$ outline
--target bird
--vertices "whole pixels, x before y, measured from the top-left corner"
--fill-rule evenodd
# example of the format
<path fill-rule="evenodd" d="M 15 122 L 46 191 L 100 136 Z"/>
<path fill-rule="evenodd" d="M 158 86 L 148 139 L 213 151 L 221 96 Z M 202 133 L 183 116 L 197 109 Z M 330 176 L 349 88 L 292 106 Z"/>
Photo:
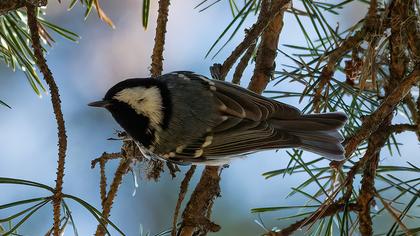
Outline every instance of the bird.
<path fill-rule="evenodd" d="M 87 105 L 94 107 L 100 107 L 108 110 L 116 121 L 136 144 L 145 156 L 180 164 L 189 164 L 220 165 L 227 164 L 234 158 L 264 150 L 288 148 L 299 148 L 322 156 L 330 160 L 344 160 L 344 152 L 342 143 L 344 139 L 339 130 L 345 124 L 347 117 L 344 113 L 340 112 L 305 114 L 295 107 L 263 96 L 231 83 L 206 77 L 189 71 L 176 71 L 153 78 L 133 78 L 124 80 L 116 84 L 107 91 L 103 99 Z"/>

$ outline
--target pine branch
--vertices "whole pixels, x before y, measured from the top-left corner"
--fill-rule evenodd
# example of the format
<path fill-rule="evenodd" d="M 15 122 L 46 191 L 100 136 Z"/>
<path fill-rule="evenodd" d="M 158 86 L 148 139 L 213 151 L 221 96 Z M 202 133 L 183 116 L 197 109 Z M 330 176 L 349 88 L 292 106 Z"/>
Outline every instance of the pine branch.
<path fill-rule="evenodd" d="M 386 202 L 375 190 L 374 194 L 381 202 L 384 207 L 389 213 L 392 217 L 399 225 L 403 230 L 405 235 L 412 236 L 414 236 L 413 235 L 404 223 L 402 222 L 397 214 L 392 208 L 388 202 Z"/>
<path fill-rule="evenodd" d="M 286 9 L 290 6 L 291 2 L 290 0 L 284 0 L 274 1 L 270 9 L 271 10 L 267 10 L 269 5 L 269 0 L 265 1 L 262 1 L 261 5 L 261 9 L 256 23 L 250 28 L 245 37 L 243 41 L 233 50 L 231 54 L 224 62 L 221 69 L 221 79 L 225 79 L 226 76 L 234 64 L 237 60 L 257 39 L 270 22 L 281 12 Z"/>
<path fill-rule="evenodd" d="M 53 110 L 57 124 L 58 134 L 58 161 L 56 183 L 53 199 L 54 223 L 54 235 L 58 236 L 60 232 L 60 209 L 63 196 L 62 191 L 67 145 L 67 140 L 64 117 L 62 112 L 60 96 L 58 87 L 50 70 L 42 51 L 42 47 L 40 41 L 39 31 L 37 19 L 37 7 L 28 2 L 26 5 L 28 21 L 32 43 L 33 50 L 37 65 L 43 75 L 46 82 L 49 87 L 53 109 Z"/>
<path fill-rule="evenodd" d="M 26 6 L 26 3 L 39 7 L 48 5 L 47 4 L 47 0 L 4 0 L 0 1 L 0 16 L 9 13 L 7 12 L 18 10 L 18 9 Z"/>
<path fill-rule="evenodd" d="M 188 186 L 191 179 L 196 169 L 196 165 L 192 165 L 185 175 L 184 179 L 183 179 L 180 187 L 180 191 L 175 209 L 173 219 L 172 230 L 171 234 L 172 236 L 176 236 L 177 234 L 177 226 L 176 228 L 178 216 L 181 205 L 183 201 L 188 190 Z"/>
<path fill-rule="evenodd" d="M 390 125 L 388 131 L 389 134 L 394 133 L 398 134 L 406 131 L 418 132 L 417 126 L 416 125 L 406 124 L 396 124 L 394 125 Z"/>
<path fill-rule="evenodd" d="M 116 159 L 120 158 L 124 158 L 123 154 L 121 153 L 108 153 L 104 152 L 99 158 L 95 159 L 91 162 L 91 169 L 94 169 L 97 163 L 101 164 L 100 165 L 100 191 L 101 203 L 103 210 L 107 197 L 107 190 L 106 192 L 107 184 L 107 180 L 105 171 L 105 167 L 108 160 Z"/>
<path fill-rule="evenodd" d="M 183 220 L 179 233 L 180 236 L 204 235 L 208 232 L 216 232 L 220 230 L 220 226 L 213 223 L 207 218 L 207 212 L 211 209 L 209 208 L 212 204 L 214 198 L 220 195 L 220 189 L 219 184 L 220 180 L 219 171 L 219 167 L 215 166 L 206 166 L 203 172 L 199 182 L 195 188 L 185 209 L 182 216 Z"/>
<path fill-rule="evenodd" d="M 283 19 L 284 13 L 286 9 L 282 8 L 278 13 L 271 21 L 264 30 L 261 38 L 261 42 L 258 49 L 257 53 L 255 69 L 249 85 L 248 89 L 257 93 L 260 94 L 264 91 L 272 76 L 272 74 L 275 69 L 275 63 L 274 61 L 277 55 L 277 52 L 279 37 L 284 24 Z M 271 0 L 271 9 L 273 8 L 277 1 Z"/>
<path fill-rule="evenodd" d="M 237 84 L 239 85 L 244 71 L 248 65 L 251 58 L 254 52 L 256 45 L 257 42 L 255 42 L 251 44 L 242 57 L 235 70 L 232 81 L 233 84 Z"/>
<path fill-rule="evenodd" d="M 385 125 L 382 129 L 377 131 L 369 138 L 369 142 L 368 149 L 365 155 L 366 159 L 366 164 L 364 167 L 362 182 L 362 184 L 359 197 L 357 201 L 361 208 L 359 212 L 359 230 L 362 235 L 372 235 L 372 220 L 370 214 L 370 208 L 372 204 L 375 189 L 374 185 L 375 181 L 376 170 L 378 166 L 379 158 L 379 153 L 381 149 L 385 143 L 388 137 L 387 132 L 385 131 L 388 125 Z M 388 119 L 387 123 L 390 123 L 392 116 Z"/>
<path fill-rule="evenodd" d="M 168 14 L 169 10 L 170 0 L 159 0 L 159 6 L 157 22 L 155 40 L 152 57 L 152 62 L 150 72 L 152 77 L 156 77 L 162 74 L 163 68 L 163 59 L 164 61 L 163 55 L 165 40 L 165 36 L 168 18 Z"/>
<path fill-rule="evenodd" d="M 379 22 L 379 18 L 376 16 L 377 4 L 376 0 L 370 2 L 370 5 L 368 14 L 365 18 L 363 27 L 352 36 L 349 37 L 342 42 L 340 46 L 339 46 L 331 52 L 325 55 L 329 58 L 326 64 L 323 68 L 319 77 L 319 81 L 315 90 L 313 101 L 313 106 L 316 113 L 320 113 L 320 106 L 319 104 L 321 100 L 323 91 L 325 86 L 329 83 L 333 76 L 336 69 L 339 65 L 340 59 L 344 57 L 350 50 L 354 50 L 356 48 L 364 41 L 368 41 L 371 36 L 375 37 L 374 36 L 385 29 L 383 23 Z"/>
<path fill-rule="evenodd" d="M 109 191 L 103 204 L 103 208 L 102 212 L 103 220 L 102 218 L 103 223 L 98 225 L 96 231 L 95 236 L 101 236 L 105 235 L 105 228 L 107 224 L 107 221 L 110 215 L 111 209 L 118 191 L 119 186 L 121 185 L 123 176 L 126 174 L 130 166 L 131 160 L 130 158 L 122 158 L 120 161 L 119 165 L 115 173 L 113 181 L 110 187 Z"/>
<path fill-rule="evenodd" d="M 376 111 L 370 115 L 365 118 L 361 127 L 357 130 L 355 134 L 346 140 L 345 153 L 346 158 L 349 159 L 352 155 L 360 143 L 370 136 L 382 124 L 385 119 L 395 108 L 398 104 L 408 93 L 411 89 L 420 79 L 420 70 L 416 70 L 411 73 L 396 86 L 383 101 Z M 340 162 L 344 164 L 344 161 Z"/>
<path fill-rule="evenodd" d="M 305 226 L 309 225 L 313 223 L 319 219 L 334 215 L 345 210 L 347 206 L 347 211 L 359 211 L 360 207 L 357 204 L 351 203 L 346 206 L 346 204 L 337 202 L 332 204 L 331 204 L 323 211 L 317 211 L 315 214 L 301 220 L 300 220 L 293 224 L 281 230 L 282 231 L 275 232 L 271 231 L 264 235 L 269 236 L 286 236 L 291 235 L 299 229 L 300 229 Z"/>

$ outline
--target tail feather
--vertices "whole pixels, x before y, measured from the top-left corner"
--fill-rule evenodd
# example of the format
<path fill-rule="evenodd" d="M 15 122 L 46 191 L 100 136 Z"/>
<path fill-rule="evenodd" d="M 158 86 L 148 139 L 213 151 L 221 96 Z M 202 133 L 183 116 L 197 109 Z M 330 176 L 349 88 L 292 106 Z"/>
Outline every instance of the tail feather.
<path fill-rule="evenodd" d="M 327 158 L 331 160 L 343 160 L 344 158 L 344 149 L 340 142 L 335 141 L 331 142 L 326 142 L 307 139 L 303 139 L 302 142 L 302 149 L 318 154 Z"/>
<path fill-rule="evenodd" d="M 272 120 L 271 124 L 278 129 L 285 130 L 299 138 L 301 142 L 301 148 L 308 151 L 321 155 L 331 160 L 344 160 L 344 149 L 341 143 L 344 139 L 338 130 L 345 124 L 347 117 L 344 113 L 334 112 L 335 113 L 313 114 L 300 116 L 298 119 L 290 120 Z"/>

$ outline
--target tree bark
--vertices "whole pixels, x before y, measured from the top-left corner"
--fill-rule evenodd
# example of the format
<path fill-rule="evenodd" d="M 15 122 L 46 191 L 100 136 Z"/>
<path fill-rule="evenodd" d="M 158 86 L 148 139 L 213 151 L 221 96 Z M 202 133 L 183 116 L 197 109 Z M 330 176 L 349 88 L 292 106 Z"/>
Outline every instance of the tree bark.
<path fill-rule="evenodd" d="M 8 13 L 8 12 L 16 10 L 25 6 L 26 2 L 30 3 L 30 4 L 38 6 L 38 7 L 47 5 L 47 0 L 26 0 L 28 1 L 22 0 L 1 0 L 0 3 L 0 16 Z"/>

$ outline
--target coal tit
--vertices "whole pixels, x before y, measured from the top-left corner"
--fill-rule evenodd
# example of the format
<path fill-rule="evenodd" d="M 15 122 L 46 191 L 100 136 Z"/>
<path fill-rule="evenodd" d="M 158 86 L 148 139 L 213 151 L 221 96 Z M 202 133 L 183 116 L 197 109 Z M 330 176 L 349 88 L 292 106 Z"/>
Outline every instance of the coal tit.
<path fill-rule="evenodd" d="M 179 163 L 186 163 L 212 165 L 226 164 L 230 158 L 262 150 L 286 148 L 300 148 L 323 156 L 331 160 L 344 160 L 344 151 L 341 144 L 343 138 L 338 131 L 344 124 L 348 118 L 341 112 L 318 114 L 302 114 L 297 108 L 262 96 L 235 85 L 222 81 L 209 79 L 204 76 L 185 71 L 178 71 L 160 76 L 156 79 L 146 78 L 128 79 L 118 83 L 108 90 L 104 98 L 100 101 L 89 103 L 90 106 L 106 108 L 120 125 L 136 143 L 145 155 Z"/>

